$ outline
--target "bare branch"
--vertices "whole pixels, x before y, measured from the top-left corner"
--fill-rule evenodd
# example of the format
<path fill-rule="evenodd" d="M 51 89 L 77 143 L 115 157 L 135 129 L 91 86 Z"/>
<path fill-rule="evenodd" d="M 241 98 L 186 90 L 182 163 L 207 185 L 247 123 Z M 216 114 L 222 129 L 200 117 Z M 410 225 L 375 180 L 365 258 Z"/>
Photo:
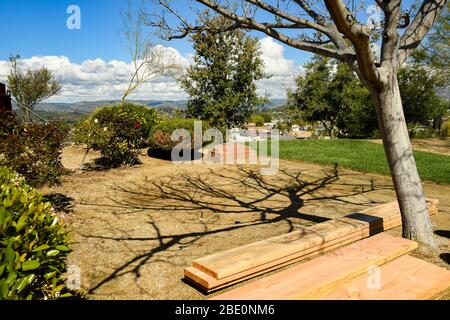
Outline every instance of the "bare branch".
<path fill-rule="evenodd" d="M 441 11 L 445 6 L 447 0 L 424 0 L 412 22 L 400 39 L 400 46 L 397 58 L 398 64 L 400 67 L 416 47 L 417 48 L 432 26 L 435 20 Z"/>
<path fill-rule="evenodd" d="M 401 0 L 388 1 L 384 0 L 385 1 L 378 1 L 382 3 L 380 5 L 385 14 L 385 18 L 384 29 L 382 37 L 383 37 L 381 52 L 381 67 L 396 67 L 394 61 L 394 56 L 398 47 L 399 36 L 397 29 L 400 19 Z"/>
<path fill-rule="evenodd" d="M 325 0 L 326 6 L 331 15 L 332 19 L 335 23 L 338 30 L 345 35 L 345 37 L 349 39 L 354 46 L 359 69 L 363 78 L 369 84 L 377 86 L 380 81 L 378 72 L 376 68 L 375 63 L 370 44 L 370 35 L 366 26 L 359 24 L 345 6 L 342 0 Z"/>
<path fill-rule="evenodd" d="M 305 19 L 294 16 L 282 10 L 272 6 L 259 0 L 247 0 L 247 2 L 251 3 L 268 12 L 292 22 L 305 27 L 313 29 L 326 34 L 328 29 L 322 25 Z"/>
<path fill-rule="evenodd" d="M 325 25 L 327 20 L 324 16 L 318 13 L 314 10 L 311 7 L 305 0 L 294 0 L 294 2 L 298 4 L 304 11 L 318 23 L 322 25 Z"/>

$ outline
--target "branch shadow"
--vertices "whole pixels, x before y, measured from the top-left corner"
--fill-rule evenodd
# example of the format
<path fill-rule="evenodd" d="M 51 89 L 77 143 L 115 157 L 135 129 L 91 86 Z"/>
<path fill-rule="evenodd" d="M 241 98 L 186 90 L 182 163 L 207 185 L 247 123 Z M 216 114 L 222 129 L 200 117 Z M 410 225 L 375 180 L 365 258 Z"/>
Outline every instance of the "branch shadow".
<path fill-rule="evenodd" d="M 282 222 L 288 224 L 288 233 L 296 229 L 292 219 L 309 224 L 313 224 L 331 220 L 327 217 L 301 212 L 304 206 L 327 200 L 354 205 L 373 205 L 372 201 L 357 203 L 348 198 L 375 191 L 373 180 L 366 184 L 352 184 L 340 182 L 340 174 L 337 165 L 334 169 L 314 178 L 303 178 L 302 172 L 291 172 L 281 169 L 276 179 L 268 179 L 260 175 L 258 171 L 238 166 L 239 175 L 232 175 L 227 172 L 210 170 L 207 174 L 196 174 L 192 173 L 169 177 L 153 181 L 146 179 L 142 182 L 129 185 L 113 186 L 114 196 L 108 196 L 110 204 L 85 203 L 84 205 L 115 210 L 114 214 L 118 216 L 125 215 L 144 214 L 148 216 L 148 222 L 155 236 L 145 237 L 134 237 L 126 230 L 118 230 L 125 236 L 115 237 L 80 233 L 83 237 L 123 242 L 126 247 L 128 242 L 156 241 L 156 245 L 144 252 L 137 253 L 87 291 L 91 294 L 106 284 L 126 274 L 133 273 L 136 279 L 140 277 L 142 267 L 150 263 L 161 262 L 184 267 L 185 263 L 177 264 L 171 259 L 183 257 L 187 249 L 204 237 L 211 236 L 246 228 Z M 158 214 L 169 214 L 178 223 L 188 225 L 195 224 L 200 226 L 201 230 L 175 234 L 164 234 L 154 218 Z M 204 220 L 205 215 L 210 216 L 220 216 L 230 214 L 247 214 L 252 218 L 248 221 L 237 221 L 233 224 L 215 224 L 219 218 Z M 160 252 L 170 253 L 167 257 L 156 256 Z M 118 228 L 105 219 L 105 223 L 112 228 Z M 332 192 L 323 192 L 332 185 Z M 302 237 L 304 233 L 300 232 L 298 236 Z"/>
<path fill-rule="evenodd" d="M 68 196 L 61 193 L 50 193 L 52 194 L 47 194 L 43 196 L 44 200 L 50 202 L 55 211 L 59 213 L 63 213 L 67 214 L 73 212 L 74 209 L 73 198 Z"/>

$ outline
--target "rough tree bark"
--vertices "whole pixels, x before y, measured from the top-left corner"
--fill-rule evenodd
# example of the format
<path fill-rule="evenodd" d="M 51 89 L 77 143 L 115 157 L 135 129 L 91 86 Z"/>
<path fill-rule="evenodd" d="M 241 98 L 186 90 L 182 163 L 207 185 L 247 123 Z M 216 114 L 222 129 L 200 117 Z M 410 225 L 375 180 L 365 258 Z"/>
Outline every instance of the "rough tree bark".
<path fill-rule="evenodd" d="M 384 147 L 388 162 L 394 186 L 402 215 L 403 236 L 410 239 L 415 239 L 432 247 L 437 246 L 432 232 L 433 226 L 430 218 L 428 212 L 424 194 L 414 158 L 411 143 L 409 137 L 401 100 L 397 77 L 394 72 L 390 72 L 386 77 L 387 83 L 377 90 L 372 90 L 372 96 L 374 100 L 379 121 L 379 125 Z"/>

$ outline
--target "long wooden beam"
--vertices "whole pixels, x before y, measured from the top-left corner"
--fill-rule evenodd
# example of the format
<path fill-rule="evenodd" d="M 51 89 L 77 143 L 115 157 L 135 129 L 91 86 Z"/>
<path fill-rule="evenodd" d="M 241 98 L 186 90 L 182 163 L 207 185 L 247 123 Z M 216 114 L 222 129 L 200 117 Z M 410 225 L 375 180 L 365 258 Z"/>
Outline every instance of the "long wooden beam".
<path fill-rule="evenodd" d="M 203 290 L 208 292 L 222 288 L 253 277 L 322 253 L 401 225 L 400 213 L 398 203 L 395 201 L 358 212 L 350 214 L 342 218 L 331 220 L 300 230 L 215 254 L 202 258 L 193 261 L 193 266 L 185 269 L 185 278 L 197 285 Z M 427 199 L 430 214 L 436 213 L 438 201 L 433 199 Z"/>

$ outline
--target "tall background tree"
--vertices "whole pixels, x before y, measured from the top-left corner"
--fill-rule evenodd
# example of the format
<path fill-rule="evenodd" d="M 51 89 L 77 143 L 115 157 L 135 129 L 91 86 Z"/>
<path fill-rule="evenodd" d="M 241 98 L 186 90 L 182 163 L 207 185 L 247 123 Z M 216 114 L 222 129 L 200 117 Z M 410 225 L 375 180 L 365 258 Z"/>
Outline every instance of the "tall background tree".
<path fill-rule="evenodd" d="M 317 122 L 321 123 L 330 138 L 334 139 L 337 135 L 349 137 L 367 137 L 373 132 L 376 127 L 377 122 L 375 112 L 373 108 L 368 90 L 361 85 L 353 71 L 345 63 L 337 63 L 325 57 L 319 56 L 314 56 L 310 62 L 305 65 L 305 73 L 300 75 L 296 79 L 296 86 L 295 90 L 288 90 L 288 104 L 290 108 L 299 111 L 300 116 L 307 122 Z"/>
<path fill-rule="evenodd" d="M 417 8 L 402 7 L 402 0 L 375 0 L 371 3 L 379 7 L 381 14 L 376 24 L 367 23 L 367 16 L 360 22 L 357 10 L 370 4 L 366 1 L 353 1 L 354 7 L 347 6 L 343 0 L 325 0 L 321 1 L 297 0 L 235 0 L 196 0 L 196 2 L 233 21 L 230 27 L 257 30 L 293 48 L 337 59 L 348 64 L 371 94 L 376 111 L 381 135 L 401 212 L 404 237 L 414 239 L 435 249 L 438 245 L 433 233 L 433 226 L 429 216 L 426 201 L 409 139 L 397 77 L 397 73 L 406 60 L 425 38 L 439 14 L 446 4 L 446 0 L 422 0 Z M 161 10 L 152 6 L 152 13 L 147 14 L 149 25 L 163 29 L 167 39 L 179 38 L 209 28 L 196 17 L 189 19 L 185 13 L 178 12 L 168 0 L 158 0 Z M 381 48 L 379 57 L 373 53 L 371 44 L 377 40 Z M 168 19 L 167 14 L 171 15 L 176 19 Z"/>
<path fill-rule="evenodd" d="M 431 30 L 429 35 L 426 40 L 421 47 L 426 51 L 429 62 L 435 67 L 444 69 L 447 73 L 446 77 L 448 78 L 449 74 L 450 54 L 450 2 L 447 2 L 446 6 L 442 12 L 437 18 Z"/>
<path fill-rule="evenodd" d="M 448 101 L 438 95 L 437 91 L 447 85 L 448 79 L 446 79 L 446 74 L 441 67 L 434 66 L 428 62 L 430 57 L 425 50 L 418 50 L 413 55 L 409 63 L 400 69 L 398 76 L 401 95 L 404 106 L 406 121 L 411 124 L 426 124 L 431 120 L 433 128 L 439 132 L 441 128 L 443 117 L 446 115 L 450 105 Z"/>
<path fill-rule="evenodd" d="M 21 64 L 21 58 L 19 55 L 10 57 L 11 71 L 7 77 L 7 81 L 9 89 L 13 98 L 13 101 L 19 109 L 23 122 L 31 122 L 31 115 L 35 105 L 57 94 L 61 91 L 61 85 L 55 78 L 51 71 L 44 67 L 37 70 L 23 70 Z"/>
<path fill-rule="evenodd" d="M 197 118 L 208 121 L 212 126 L 223 129 L 230 128 L 236 126 L 241 127 L 250 117 L 255 107 L 266 101 L 257 94 L 255 81 L 265 77 L 262 60 L 260 56 L 259 44 L 257 39 L 249 36 L 241 30 L 219 31 L 229 28 L 232 24 L 229 19 L 221 17 L 209 18 L 206 13 L 205 24 L 208 28 L 201 32 L 193 34 L 191 38 L 195 51 L 194 64 L 190 66 L 179 80 L 181 87 L 186 91 L 190 98 L 187 107 L 187 116 Z"/>

